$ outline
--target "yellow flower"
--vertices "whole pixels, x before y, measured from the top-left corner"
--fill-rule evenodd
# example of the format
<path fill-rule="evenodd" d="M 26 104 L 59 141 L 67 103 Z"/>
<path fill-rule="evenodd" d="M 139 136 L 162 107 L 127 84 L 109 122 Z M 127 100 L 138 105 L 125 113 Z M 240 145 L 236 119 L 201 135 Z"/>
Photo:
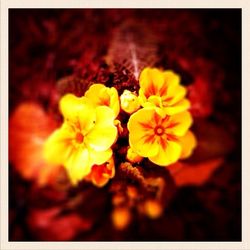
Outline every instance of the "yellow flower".
<path fill-rule="evenodd" d="M 133 113 L 139 109 L 140 107 L 139 98 L 135 94 L 128 90 L 124 90 L 123 94 L 120 96 L 121 106 L 122 110 L 129 114 Z"/>
<path fill-rule="evenodd" d="M 139 155 L 143 157 L 147 157 L 154 163 L 161 166 L 167 166 L 177 161 L 182 155 L 186 156 L 191 153 L 190 148 L 194 149 L 194 141 L 192 138 L 186 137 L 188 130 L 192 123 L 192 118 L 189 112 L 187 111 L 170 116 L 166 115 L 162 116 L 154 109 L 144 108 L 139 110 L 131 116 L 128 122 L 129 138 L 130 147 Z"/>
<path fill-rule="evenodd" d="M 89 174 L 93 165 L 95 164 L 100 165 L 109 160 L 112 155 L 112 151 L 110 148 L 116 139 L 117 135 L 117 129 L 114 124 L 114 113 L 109 107 L 101 106 L 93 107 L 93 106 L 86 97 L 79 98 L 71 94 L 66 94 L 60 101 L 60 109 L 64 118 L 64 122 L 60 128 L 54 131 L 54 132 L 47 140 L 45 144 L 44 151 L 45 159 L 50 163 L 63 165 L 66 169 L 73 184 L 75 184 Z"/>
<path fill-rule="evenodd" d="M 161 71 L 155 68 L 146 68 L 140 73 L 139 83 L 140 85 L 139 96 L 142 107 L 159 107 L 164 114 L 172 115 L 186 110 L 190 107 L 189 101 L 185 98 L 186 92 L 186 88 L 180 85 L 180 76 L 169 70 L 165 71 Z"/>
<path fill-rule="evenodd" d="M 120 106 L 118 94 L 117 90 L 113 87 L 109 88 L 102 84 L 94 84 L 86 91 L 85 96 L 86 97 L 87 97 L 94 106 L 98 106 L 102 105 L 110 107 L 114 112 L 115 116 L 116 117 L 117 117 L 120 111 Z"/>

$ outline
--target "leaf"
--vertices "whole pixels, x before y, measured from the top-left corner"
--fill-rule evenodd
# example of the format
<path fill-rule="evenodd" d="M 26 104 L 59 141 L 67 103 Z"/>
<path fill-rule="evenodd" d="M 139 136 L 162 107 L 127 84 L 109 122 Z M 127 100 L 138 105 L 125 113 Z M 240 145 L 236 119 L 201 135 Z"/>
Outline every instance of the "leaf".
<path fill-rule="evenodd" d="M 81 231 L 86 231 L 90 229 L 92 225 L 91 221 L 89 219 L 80 217 L 77 213 L 72 212 L 67 214 L 62 214 L 62 209 L 59 207 L 53 207 L 48 209 L 34 209 L 29 213 L 29 217 L 27 218 L 27 222 L 32 232 L 39 240 L 52 241 L 61 241 L 70 240 L 74 237 Z"/>
<path fill-rule="evenodd" d="M 124 67 L 133 73 L 137 81 L 141 71 L 144 67 L 148 67 L 153 66 L 156 61 L 157 49 L 155 41 L 151 31 L 147 27 L 142 24 L 137 23 L 125 22 L 114 32 L 114 36 L 109 48 L 108 53 L 106 58 L 108 65 L 114 65 L 118 64 Z"/>
<path fill-rule="evenodd" d="M 212 122 L 202 121 L 198 120 L 194 122 L 194 127 L 193 131 L 197 138 L 197 146 L 193 154 L 188 161 L 193 162 L 201 162 L 216 158 L 222 157 L 227 155 L 233 151 L 236 142 L 234 136 L 227 127 L 222 125 L 216 124 Z"/>
<path fill-rule="evenodd" d="M 223 162 L 223 158 L 218 158 L 214 159 L 199 163 L 195 164 L 183 163 L 179 162 L 168 167 L 167 168 L 172 176 L 176 184 L 176 185 L 180 187 L 189 185 L 198 186 L 203 185 L 211 176 L 218 167 L 220 167 Z"/>
<path fill-rule="evenodd" d="M 15 169 L 21 174 L 24 179 L 35 180 L 39 185 L 43 185 L 49 182 L 59 174 L 60 168 L 59 166 L 48 165 L 43 158 L 43 145 L 48 136 L 52 133 L 56 127 L 56 125 L 52 118 L 47 115 L 43 110 L 41 106 L 36 103 L 30 102 L 20 104 L 10 117 L 9 128 L 9 157 Z"/>

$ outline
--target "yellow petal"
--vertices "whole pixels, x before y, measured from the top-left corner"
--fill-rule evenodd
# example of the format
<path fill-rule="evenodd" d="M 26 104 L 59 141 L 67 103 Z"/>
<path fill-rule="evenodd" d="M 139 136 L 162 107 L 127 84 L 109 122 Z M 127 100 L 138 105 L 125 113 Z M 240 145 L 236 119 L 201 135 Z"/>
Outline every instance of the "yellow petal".
<path fill-rule="evenodd" d="M 120 111 L 120 105 L 119 98 L 117 90 L 113 87 L 109 88 L 108 89 L 109 94 L 110 92 L 111 100 L 110 105 L 109 107 L 114 111 L 115 117 L 117 117 Z"/>
<path fill-rule="evenodd" d="M 181 159 L 184 159 L 189 157 L 192 153 L 194 149 L 197 145 L 197 141 L 195 135 L 189 130 L 184 136 L 179 138 L 179 141 L 182 147 Z"/>
<path fill-rule="evenodd" d="M 153 95 L 148 98 L 148 102 L 153 103 L 151 104 L 155 104 L 153 105 L 157 107 L 162 107 L 162 101 L 161 97 L 154 95 Z"/>
<path fill-rule="evenodd" d="M 118 93 L 116 89 L 114 87 L 110 88 L 102 84 L 94 84 L 86 91 L 85 95 L 91 102 L 94 106 L 102 105 L 110 107 L 114 112 L 116 118 L 119 113 L 120 109 L 120 107 Z"/>
<path fill-rule="evenodd" d="M 170 100 L 166 100 L 165 102 L 163 101 L 164 104 L 169 105 L 173 105 L 178 102 L 182 100 L 185 96 L 187 92 L 186 88 L 180 85 L 176 85 L 178 86 L 169 86 L 167 93 L 166 99 L 171 98 Z M 164 96 L 163 99 L 164 101 Z"/>
<path fill-rule="evenodd" d="M 67 170 L 67 172 L 73 184 L 77 184 L 76 183 L 81 180 L 90 173 L 92 165 L 91 164 L 89 158 L 89 153 L 87 149 L 88 148 L 79 148 L 77 149 L 75 148 L 67 159 L 64 164 Z"/>
<path fill-rule="evenodd" d="M 148 109 L 144 108 L 139 110 L 132 115 L 131 114 L 130 118 L 128 122 L 129 138 L 129 143 L 131 148 L 139 155 L 145 157 L 156 155 L 158 151 L 159 145 L 158 145 L 154 135 L 154 119 L 155 111 L 152 109 Z"/>
<path fill-rule="evenodd" d="M 138 98 L 139 102 L 141 105 L 141 106 L 145 107 L 143 105 L 147 100 L 147 98 L 145 96 L 142 88 L 139 89 L 139 94 Z"/>
<path fill-rule="evenodd" d="M 171 115 L 169 119 L 164 125 L 165 128 L 166 126 L 166 133 L 171 134 L 178 136 L 184 136 L 192 124 L 192 117 L 190 113 L 186 111 L 185 112 L 179 113 L 172 116 Z"/>
<path fill-rule="evenodd" d="M 92 130 L 85 136 L 85 140 L 86 144 L 90 146 L 93 149 L 97 151 L 104 151 L 110 148 L 115 141 L 117 137 L 117 129 L 115 125 L 114 124 L 114 112 L 109 108 L 105 106 L 100 106 L 96 108 L 96 123 Z"/>
<path fill-rule="evenodd" d="M 83 97 L 80 98 L 75 96 L 71 94 L 66 94 L 60 101 L 60 109 L 64 117 L 67 121 L 71 122 L 76 125 L 77 124 L 79 125 L 80 129 L 86 133 L 88 131 L 94 126 L 95 120 L 96 119 L 95 114 L 94 108 L 87 98 Z"/>
<path fill-rule="evenodd" d="M 109 150 L 101 151 L 96 151 L 90 148 L 89 149 L 90 158 L 92 165 L 97 164 L 95 165 L 100 165 L 104 163 L 110 159 L 112 155 L 112 153 L 113 153 L 111 148 L 107 149 Z"/>
<path fill-rule="evenodd" d="M 95 84 L 91 85 L 89 89 L 86 91 L 84 96 L 88 98 L 94 105 L 100 105 L 101 103 L 100 95 L 105 88 L 106 88 L 105 85 L 101 84 Z M 109 96 L 105 95 L 107 96 L 104 96 L 102 100 L 108 99 L 107 100 L 109 103 Z M 102 105 L 104 105 L 103 103 Z"/>
<path fill-rule="evenodd" d="M 167 145 L 164 149 L 163 147 L 159 147 L 159 150 L 157 155 L 152 157 L 149 157 L 149 160 L 158 165 L 162 166 L 166 166 L 171 164 L 175 162 L 180 158 L 181 152 L 181 145 L 177 142 L 171 141 L 167 141 Z"/>
<path fill-rule="evenodd" d="M 139 83 L 142 90 L 146 97 L 149 97 L 150 95 L 154 95 L 159 93 L 159 91 L 162 87 L 164 84 L 164 77 L 162 71 L 159 70 L 155 68 L 145 68 L 141 73 L 139 80 Z"/>
<path fill-rule="evenodd" d="M 147 139 L 151 137 L 138 137 L 130 136 L 129 139 L 129 143 L 132 149 L 139 155 L 143 157 L 147 157 L 154 156 L 158 153 L 159 149 L 159 144 L 158 146 L 157 140 L 153 139 L 152 142 L 150 139 L 150 142 L 147 142 Z"/>
<path fill-rule="evenodd" d="M 168 89 L 178 85 L 180 84 L 180 76 L 172 71 L 171 70 L 167 70 L 163 72 L 163 76 L 164 76 L 165 83 L 168 87 Z"/>
<path fill-rule="evenodd" d="M 185 111 L 190 107 L 190 103 L 188 99 L 182 99 L 182 100 L 172 106 L 165 107 L 163 108 L 166 114 L 171 115 L 172 115 Z"/>
<path fill-rule="evenodd" d="M 67 125 L 69 124 L 64 123 L 61 128 L 58 129 L 54 131 L 45 143 L 44 148 L 44 155 L 45 159 L 48 163 L 55 164 L 63 164 L 63 163 L 69 156 L 73 148 L 72 147 L 72 141 L 74 138 L 74 133 L 70 126 Z"/>

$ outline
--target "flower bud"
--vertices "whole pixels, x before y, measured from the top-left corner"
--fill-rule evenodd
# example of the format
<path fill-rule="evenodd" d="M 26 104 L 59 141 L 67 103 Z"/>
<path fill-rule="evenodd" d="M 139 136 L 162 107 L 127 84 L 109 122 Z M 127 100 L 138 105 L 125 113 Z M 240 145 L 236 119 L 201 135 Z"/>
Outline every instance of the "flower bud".
<path fill-rule="evenodd" d="M 122 111 L 123 109 L 126 113 L 131 114 L 138 110 L 140 107 L 139 99 L 138 99 L 137 95 L 132 92 L 128 90 L 124 90 L 123 94 L 120 97 Z"/>
<path fill-rule="evenodd" d="M 132 163 L 138 163 L 142 161 L 143 157 L 139 155 L 135 152 L 132 150 L 133 149 L 129 147 L 127 151 L 127 155 L 126 158 Z"/>

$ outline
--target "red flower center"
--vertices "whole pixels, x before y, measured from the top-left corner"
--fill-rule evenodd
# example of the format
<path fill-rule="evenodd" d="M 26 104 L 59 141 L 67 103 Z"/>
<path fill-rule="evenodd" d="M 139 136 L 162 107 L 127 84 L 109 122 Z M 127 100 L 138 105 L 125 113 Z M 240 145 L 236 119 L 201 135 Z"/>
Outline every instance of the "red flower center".
<path fill-rule="evenodd" d="M 84 139 L 84 136 L 80 133 L 79 132 L 76 134 L 76 138 L 75 138 L 77 143 L 82 143 Z"/>
<path fill-rule="evenodd" d="M 163 134 L 164 134 L 165 130 L 164 127 L 160 126 L 156 126 L 158 127 L 155 127 L 154 131 L 156 135 L 160 135 L 159 136 Z"/>

